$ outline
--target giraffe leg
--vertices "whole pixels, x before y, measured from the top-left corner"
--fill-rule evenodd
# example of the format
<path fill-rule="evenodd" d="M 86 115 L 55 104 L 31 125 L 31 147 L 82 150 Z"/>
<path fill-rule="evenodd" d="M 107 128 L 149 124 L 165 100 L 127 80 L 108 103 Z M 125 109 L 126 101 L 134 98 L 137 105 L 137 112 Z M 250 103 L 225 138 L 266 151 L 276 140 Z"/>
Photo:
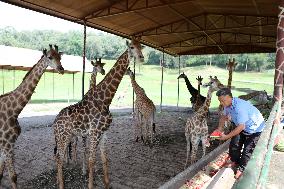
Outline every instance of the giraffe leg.
<path fill-rule="evenodd" d="M 0 158 L 0 184 L 3 177 L 3 174 L 5 166 L 4 158 L 2 155 Z"/>
<path fill-rule="evenodd" d="M 198 137 L 194 137 L 194 135 L 191 139 L 192 146 L 191 159 L 191 164 L 195 163 L 197 161 L 196 156 L 198 149 L 199 140 Z"/>
<path fill-rule="evenodd" d="M 202 157 L 204 157 L 206 153 L 207 140 L 207 136 L 203 136 L 201 139 L 202 143 L 203 154 Z"/>
<path fill-rule="evenodd" d="M 108 170 L 108 162 L 109 164 L 107 157 L 105 147 L 106 138 L 106 134 L 104 134 L 102 138 L 101 145 L 100 144 L 101 157 L 103 165 L 104 181 L 103 179 L 105 187 L 107 189 L 111 188 L 110 187 L 109 185 L 110 183 L 110 182 Z"/>
<path fill-rule="evenodd" d="M 96 152 L 96 148 L 98 143 L 99 135 L 92 135 L 91 133 L 90 142 L 90 147 L 89 160 L 88 165 L 89 163 L 89 176 L 88 189 L 93 189 L 94 187 L 94 174 L 95 166 Z"/>
<path fill-rule="evenodd" d="M 83 149 L 83 164 L 82 171 L 83 175 L 86 175 L 87 174 L 86 167 L 86 163 L 87 159 L 86 161 L 87 148 L 86 143 L 87 137 L 85 136 L 82 137 Z"/>
<path fill-rule="evenodd" d="M 186 154 L 186 160 L 184 168 L 184 170 L 187 166 L 188 162 L 189 154 L 191 150 L 191 145 L 190 134 L 189 133 L 185 133 L 186 137 L 187 145 L 187 154 L 186 152 L 187 156 Z"/>
<path fill-rule="evenodd" d="M 17 188 L 17 177 L 14 166 L 14 161 L 13 154 L 12 154 L 8 155 L 8 156 L 5 162 L 5 163 L 7 166 L 9 174 L 10 180 L 11 178 L 12 188 L 15 189 Z"/>
<path fill-rule="evenodd" d="M 57 181 L 59 185 L 59 189 L 64 189 L 64 185 L 63 170 L 63 162 L 60 156 L 59 155 L 58 153 L 56 156 L 57 172 L 58 170 L 57 177 Z"/>
<path fill-rule="evenodd" d="M 65 135 L 66 139 L 66 140 L 63 141 L 61 138 L 62 137 L 54 136 L 56 137 L 56 141 L 60 141 L 58 142 L 57 143 L 57 152 L 55 157 L 56 161 L 57 169 L 57 180 L 59 187 L 59 189 L 64 189 L 64 185 L 63 168 L 63 161 L 66 155 L 67 147 L 70 141 L 70 139 L 68 139 L 72 136 Z"/>

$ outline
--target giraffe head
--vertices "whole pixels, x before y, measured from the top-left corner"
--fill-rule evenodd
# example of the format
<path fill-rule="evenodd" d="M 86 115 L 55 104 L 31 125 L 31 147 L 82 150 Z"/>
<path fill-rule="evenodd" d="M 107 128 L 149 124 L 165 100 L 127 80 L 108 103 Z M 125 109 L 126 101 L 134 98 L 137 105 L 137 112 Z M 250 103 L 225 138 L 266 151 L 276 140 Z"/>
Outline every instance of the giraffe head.
<path fill-rule="evenodd" d="M 208 83 L 206 83 L 202 86 L 207 87 L 209 86 L 209 90 L 211 90 L 213 92 L 225 87 L 218 79 L 217 76 L 214 76 L 214 79 L 211 75 L 210 78 L 210 82 Z"/>
<path fill-rule="evenodd" d="M 183 78 L 187 78 L 187 77 L 184 73 L 183 71 L 183 73 L 179 75 L 177 79 Z"/>
<path fill-rule="evenodd" d="M 230 71 L 233 71 L 237 65 L 239 63 L 236 63 L 234 57 L 232 62 L 230 58 L 228 63 L 226 63 L 226 69 Z"/>
<path fill-rule="evenodd" d="M 91 63 L 93 66 L 93 73 L 102 73 L 100 74 L 105 75 L 105 71 L 103 67 L 104 67 L 105 63 L 103 63 L 101 62 L 101 58 L 97 59 L 96 57 L 96 61 L 95 64 L 92 60 Z"/>
<path fill-rule="evenodd" d="M 43 50 L 43 54 L 42 58 L 46 59 L 48 66 L 49 66 L 54 69 L 61 74 L 64 74 L 64 69 L 61 64 L 61 57 L 63 53 L 62 52 L 58 52 L 58 46 L 54 45 L 54 49 L 51 44 L 49 45 L 50 49 L 49 50 L 45 49 Z"/>
<path fill-rule="evenodd" d="M 140 38 L 135 37 L 137 38 L 132 37 L 131 42 L 127 41 L 126 40 L 126 44 L 128 48 L 129 57 L 131 58 L 134 57 L 137 61 L 138 62 L 144 62 L 144 57 L 142 53 L 142 49 L 145 47 L 141 45 L 139 41 L 140 41 Z"/>
<path fill-rule="evenodd" d="M 199 76 L 195 79 L 199 82 L 198 83 L 199 86 L 203 84 L 202 83 L 203 78 L 200 76 Z"/>

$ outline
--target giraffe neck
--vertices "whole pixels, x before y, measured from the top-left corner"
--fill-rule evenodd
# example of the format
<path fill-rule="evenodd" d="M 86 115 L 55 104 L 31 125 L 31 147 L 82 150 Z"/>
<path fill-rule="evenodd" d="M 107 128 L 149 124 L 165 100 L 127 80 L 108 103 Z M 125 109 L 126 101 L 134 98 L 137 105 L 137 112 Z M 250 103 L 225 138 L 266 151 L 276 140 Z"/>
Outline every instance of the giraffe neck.
<path fill-rule="evenodd" d="M 229 73 L 228 84 L 228 88 L 231 89 L 232 77 L 233 72 L 230 68 Z"/>
<path fill-rule="evenodd" d="M 131 80 L 132 86 L 136 95 L 136 96 L 140 96 L 144 94 L 144 90 L 138 85 L 134 77 L 135 76 L 130 76 Z"/>
<path fill-rule="evenodd" d="M 96 102 L 100 108 L 108 110 L 109 107 L 115 94 L 120 83 L 129 65 L 129 61 L 128 50 L 126 50 L 119 58 L 117 61 L 105 77 L 97 86 L 97 92 L 94 97 L 95 97 Z"/>
<path fill-rule="evenodd" d="M 90 89 L 96 85 L 96 82 L 97 72 L 93 72 L 91 76 L 90 87 Z"/>
<path fill-rule="evenodd" d="M 200 99 L 200 84 L 198 84 L 198 92 L 196 100 L 197 104 L 198 103 Z"/>
<path fill-rule="evenodd" d="M 213 91 L 209 88 L 206 99 L 202 106 L 199 108 L 197 112 L 196 112 L 199 117 L 201 118 L 205 118 L 207 116 L 209 109 L 210 103 L 211 105 L 211 100 Z"/>
<path fill-rule="evenodd" d="M 12 93 L 11 95 L 15 96 L 14 97 L 12 103 L 14 103 L 14 101 L 17 105 L 14 109 L 14 116 L 18 116 L 26 105 L 30 99 L 40 79 L 48 65 L 46 59 L 46 57 L 43 57 L 43 58 L 39 60 L 37 64 L 35 64 L 31 70 L 27 73 L 22 82 Z"/>
<path fill-rule="evenodd" d="M 187 77 L 184 78 L 184 79 L 186 83 L 187 87 L 188 90 L 192 97 L 193 96 L 197 96 L 198 92 L 191 84 Z"/>

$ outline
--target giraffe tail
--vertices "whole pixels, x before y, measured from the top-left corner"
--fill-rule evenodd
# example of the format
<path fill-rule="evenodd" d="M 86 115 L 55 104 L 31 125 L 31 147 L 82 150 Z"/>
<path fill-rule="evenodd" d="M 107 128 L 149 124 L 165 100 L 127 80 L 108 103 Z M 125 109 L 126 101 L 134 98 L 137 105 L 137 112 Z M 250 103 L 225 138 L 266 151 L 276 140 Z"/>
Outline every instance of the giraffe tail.
<path fill-rule="evenodd" d="M 57 150 L 57 143 L 54 148 L 54 156 L 56 156 Z"/>

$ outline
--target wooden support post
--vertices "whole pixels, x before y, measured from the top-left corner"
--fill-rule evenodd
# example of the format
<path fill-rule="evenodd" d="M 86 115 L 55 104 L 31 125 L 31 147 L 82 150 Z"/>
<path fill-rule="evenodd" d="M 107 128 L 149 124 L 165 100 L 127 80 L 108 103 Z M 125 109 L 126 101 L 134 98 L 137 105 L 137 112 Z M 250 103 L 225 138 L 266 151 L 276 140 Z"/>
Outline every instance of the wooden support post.
<path fill-rule="evenodd" d="M 163 50 L 162 59 L 160 65 L 161 63 L 161 73 L 162 71 L 161 76 L 161 94 L 160 99 L 161 97 L 160 104 L 160 110 L 162 113 L 162 107 L 163 93 L 163 79 L 164 75 L 163 77 L 164 68 L 163 70 L 164 66 L 164 48 Z"/>
<path fill-rule="evenodd" d="M 83 49 L 83 66 L 82 81 L 82 99 L 84 95 L 84 88 L 85 72 L 85 65 L 86 49 L 86 21 L 84 18 L 84 34 Z"/>
<path fill-rule="evenodd" d="M 75 83 L 74 85 L 75 81 L 75 78 L 74 77 L 75 73 L 73 72 L 72 77 L 73 82 L 72 85 L 73 92 L 72 90 L 73 96 L 73 101 L 75 99 L 74 96 L 74 89 Z"/>
<path fill-rule="evenodd" d="M 179 80 L 180 79 L 176 79 L 178 80 L 178 96 L 177 103 L 177 107 L 179 107 L 179 100 L 180 92 L 180 88 L 179 83 L 180 85 Z M 178 66 L 179 70 L 178 75 L 180 75 L 180 54 L 178 57 Z"/>
<path fill-rule="evenodd" d="M 3 95 L 5 91 L 5 87 L 4 76 L 4 70 L 2 66 L 2 93 Z"/>
<path fill-rule="evenodd" d="M 134 114 L 134 108 L 135 94 L 134 90 L 132 87 L 133 91 L 133 96 L 132 101 L 133 99 L 132 110 Z M 134 72 L 133 70 L 134 74 L 134 79 L 136 75 L 136 60 L 134 57 Z"/>

